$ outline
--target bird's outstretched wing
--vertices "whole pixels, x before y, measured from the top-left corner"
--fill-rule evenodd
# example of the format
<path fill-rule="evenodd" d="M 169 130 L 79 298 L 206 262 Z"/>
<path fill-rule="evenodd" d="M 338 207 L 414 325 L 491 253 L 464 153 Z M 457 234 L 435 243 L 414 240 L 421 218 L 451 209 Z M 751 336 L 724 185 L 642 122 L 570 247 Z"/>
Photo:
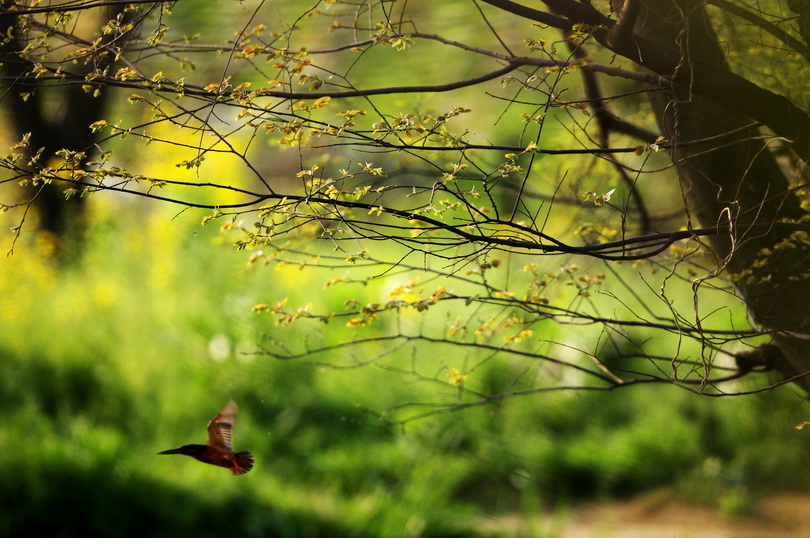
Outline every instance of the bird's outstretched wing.
<path fill-rule="evenodd" d="M 208 445 L 224 449 L 230 451 L 232 450 L 232 432 L 234 424 L 234 417 L 238 410 L 236 403 L 231 400 L 208 424 Z"/>

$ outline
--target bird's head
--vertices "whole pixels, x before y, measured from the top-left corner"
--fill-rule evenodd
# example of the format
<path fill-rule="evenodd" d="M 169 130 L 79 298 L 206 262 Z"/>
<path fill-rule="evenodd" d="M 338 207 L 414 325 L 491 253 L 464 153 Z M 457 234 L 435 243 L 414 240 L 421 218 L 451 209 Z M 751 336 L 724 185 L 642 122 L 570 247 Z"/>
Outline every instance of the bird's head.
<path fill-rule="evenodd" d="M 160 455 L 169 454 L 180 454 L 195 457 L 203 453 L 207 449 L 207 445 L 193 444 L 187 444 L 189 445 L 184 445 L 177 448 L 164 451 L 156 453 Z"/>

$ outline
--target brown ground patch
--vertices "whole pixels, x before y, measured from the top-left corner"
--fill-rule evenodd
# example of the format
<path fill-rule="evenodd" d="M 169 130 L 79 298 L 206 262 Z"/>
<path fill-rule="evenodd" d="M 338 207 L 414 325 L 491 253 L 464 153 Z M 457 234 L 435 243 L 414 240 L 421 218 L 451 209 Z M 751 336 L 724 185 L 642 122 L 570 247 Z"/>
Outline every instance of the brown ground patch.
<path fill-rule="evenodd" d="M 530 522 L 525 516 L 487 518 L 482 524 L 480 530 L 495 536 L 537 536 L 567 538 L 646 538 L 673 537 L 707 538 L 810 538 L 810 493 L 783 493 L 766 496 L 755 500 L 749 514 L 732 516 L 722 514 L 717 508 L 701 504 L 692 504 L 675 498 L 667 492 L 655 492 L 632 500 L 595 503 L 574 507 L 566 514 L 549 515 Z"/>

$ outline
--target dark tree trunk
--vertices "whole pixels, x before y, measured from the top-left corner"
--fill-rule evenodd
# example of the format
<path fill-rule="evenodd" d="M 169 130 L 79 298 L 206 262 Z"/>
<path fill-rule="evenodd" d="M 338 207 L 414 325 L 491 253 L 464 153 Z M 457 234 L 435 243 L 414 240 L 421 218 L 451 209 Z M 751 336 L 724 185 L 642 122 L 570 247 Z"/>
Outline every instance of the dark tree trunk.
<path fill-rule="evenodd" d="M 670 156 L 676 164 L 690 225 L 707 227 L 719 225 L 726 230 L 710 240 L 709 246 L 719 267 L 736 279 L 737 290 L 746 303 L 752 319 L 764 330 L 774 331 L 774 339 L 786 357 L 774 365 L 790 377 L 810 372 L 810 253 L 805 243 L 791 239 L 794 230 L 791 226 L 803 213 L 785 175 L 750 118 L 696 94 L 683 86 L 653 93 L 651 99 L 662 133 L 675 144 Z M 691 61 L 713 66 L 719 74 L 730 71 L 723 51 L 700 2 L 693 0 L 646 0 L 646 9 L 636 30 L 641 36 L 661 46 L 679 50 L 683 61 L 680 69 L 688 70 Z M 806 390 L 810 391 L 810 376 L 796 380 Z M 706 144 L 685 144 L 697 140 L 707 140 Z"/>
<path fill-rule="evenodd" d="M 93 58 L 90 66 L 79 63 L 67 66 L 74 76 L 72 82 L 66 85 L 45 86 L 34 74 L 34 65 L 23 52 L 26 46 L 26 28 L 21 28 L 19 18 L 6 12 L 1 20 L 0 30 L 7 39 L 0 41 L 0 72 L 6 80 L 13 81 L 4 98 L 12 123 L 10 127 L 18 141 L 25 133 L 31 133 L 30 142 L 33 149 L 45 148 L 38 164 L 47 167 L 50 160 L 58 158 L 55 152 L 65 149 L 92 154 L 96 137 L 88 126 L 103 117 L 110 87 L 94 97 L 92 89 L 86 92 L 82 78 L 92 69 L 103 70 L 113 63 L 115 55 L 113 49 Z M 85 229 L 85 199 L 77 195 L 66 200 L 64 183 L 33 186 L 29 191 L 40 229 L 52 234 L 60 257 L 69 258 L 80 248 Z M 98 24 L 118 16 L 125 8 L 121 5 L 99 11 Z M 98 49 L 104 51 L 104 45 L 113 38 L 111 33 Z M 119 40 L 118 46 L 123 46 L 123 40 Z"/>

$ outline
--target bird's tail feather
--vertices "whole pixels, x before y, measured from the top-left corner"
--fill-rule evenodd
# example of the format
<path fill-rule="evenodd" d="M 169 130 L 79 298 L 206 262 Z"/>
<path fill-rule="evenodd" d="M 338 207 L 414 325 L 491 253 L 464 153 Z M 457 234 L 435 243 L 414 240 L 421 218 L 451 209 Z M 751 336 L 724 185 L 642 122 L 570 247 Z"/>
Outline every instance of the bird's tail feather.
<path fill-rule="evenodd" d="M 233 466 L 230 471 L 235 475 L 241 475 L 246 473 L 252 469 L 254 465 L 254 459 L 251 453 L 246 451 L 245 451 L 234 454 L 235 457 Z"/>

